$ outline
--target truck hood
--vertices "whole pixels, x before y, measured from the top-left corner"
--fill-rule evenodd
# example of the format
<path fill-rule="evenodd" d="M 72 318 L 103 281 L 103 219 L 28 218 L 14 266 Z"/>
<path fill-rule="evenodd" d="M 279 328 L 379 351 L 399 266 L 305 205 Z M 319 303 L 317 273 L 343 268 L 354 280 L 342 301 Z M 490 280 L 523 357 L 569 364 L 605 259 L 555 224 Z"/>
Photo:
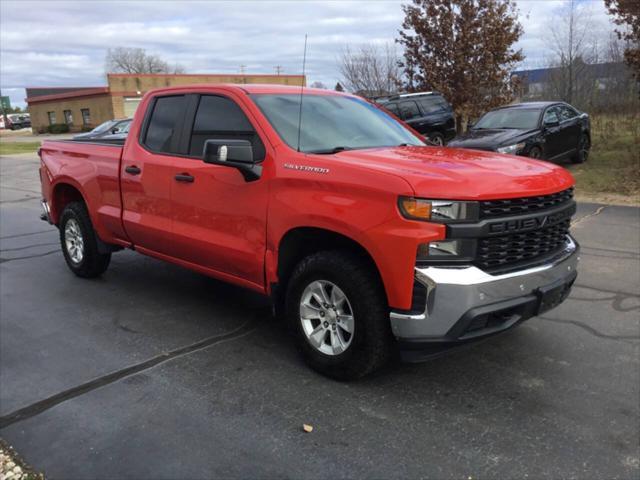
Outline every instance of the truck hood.
<path fill-rule="evenodd" d="M 568 188 L 574 184 L 573 178 L 567 170 L 552 163 L 515 156 L 491 152 L 441 147 L 407 147 L 378 148 L 346 151 L 336 154 L 335 158 L 342 162 L 387 172 L 404 178 L 411 186 L 418 197 L 460 200 L 481 200 L 514 198 L 549 194 Z"/>

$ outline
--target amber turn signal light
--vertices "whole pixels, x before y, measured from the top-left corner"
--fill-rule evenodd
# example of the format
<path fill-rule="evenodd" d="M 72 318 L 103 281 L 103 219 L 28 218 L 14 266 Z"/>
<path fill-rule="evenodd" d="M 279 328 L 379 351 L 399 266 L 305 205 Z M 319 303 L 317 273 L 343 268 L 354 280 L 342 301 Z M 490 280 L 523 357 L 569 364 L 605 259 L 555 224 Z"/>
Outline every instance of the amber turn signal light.
<path fill-rule="evenodd" d="M 422 199 L 418 199 L 411 197 L 399 197 L 399 207 L 402 214 L 405 218 L 419 220 L 429 220 L 431 217 L 432 202 Z"/>

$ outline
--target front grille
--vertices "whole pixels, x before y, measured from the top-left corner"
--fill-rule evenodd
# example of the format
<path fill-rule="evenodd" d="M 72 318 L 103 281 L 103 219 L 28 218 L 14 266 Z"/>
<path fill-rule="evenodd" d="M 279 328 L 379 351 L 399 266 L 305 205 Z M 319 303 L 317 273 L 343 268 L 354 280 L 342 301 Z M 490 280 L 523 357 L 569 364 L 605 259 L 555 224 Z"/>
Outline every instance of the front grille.
<path fill-rule="evenodd" d="M 479 238 L 476 259 L 476 263 L 479 267 L 489 271 L 502 270 L 508 267 L 514 267 L 543 258 L 558 252 L 565 247 L 570 225 L 570 218 L 562 222 L 543 228 L 526 232 L 510 234 L 502 236 Z"/>
<path fill-rule="evenodd" d="M 563 191 L 548 195 L 510 199 L 482 201 L 480 203 L 480 219 L 500 217 L 522 214 L 533 213 L 561 205 L 570 202 L 573 197 L 573 187 Z"/>

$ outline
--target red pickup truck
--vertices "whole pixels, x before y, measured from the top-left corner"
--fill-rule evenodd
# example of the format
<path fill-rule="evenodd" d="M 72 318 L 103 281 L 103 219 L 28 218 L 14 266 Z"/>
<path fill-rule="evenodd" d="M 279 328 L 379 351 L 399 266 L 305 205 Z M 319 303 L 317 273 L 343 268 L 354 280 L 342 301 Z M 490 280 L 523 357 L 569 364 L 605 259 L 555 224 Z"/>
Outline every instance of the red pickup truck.
<path fill-rule="evenodd" d="M 399 351 L 408 361 L 417 361 L 439 352 L 507 329 L 564 301 L 576 277 L 578 246 L 568 232 L 575 209 L 572 177 L 565 169 L 549 163 L 495 153 L 427 146 L 418 134 L 389 113 L 356 96 L 331 91 L 260 85 L 196 85 L 154 90 L 143 97 L 124 145 L 77 141 L 45 141 L 40 149 L 44 219 L 58 227 L 66 264 L 79 277 L 96 277 L 107 269 L 112 253 L 125 247 L 269 295 L 291 327 L 304 358 L 315 369 L 334 378 L 354 378 L 373 372 Z"/>

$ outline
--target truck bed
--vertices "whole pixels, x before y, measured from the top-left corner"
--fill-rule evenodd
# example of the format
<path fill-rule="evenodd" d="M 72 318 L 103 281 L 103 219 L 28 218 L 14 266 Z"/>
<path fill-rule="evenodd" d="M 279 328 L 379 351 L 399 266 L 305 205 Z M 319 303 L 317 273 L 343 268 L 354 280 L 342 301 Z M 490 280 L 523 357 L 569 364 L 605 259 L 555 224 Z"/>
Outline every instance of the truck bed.
<path fill-rule="evenodd" d="M 52 195 L 64 194 L 56 190 L 55 185 L 63 182 L 74 186 L 82 193 L 95 228 L 103 239 L 108 240 L 113 238 L 113 232 L 121 233 L 124 239 L 125 235 L 122 228 L 121 215 L 122 206 L 119 182 L 120 165 L 123 146 L 114 144 L 68 140 L 44 140 L 40 149 L 41 166 L 41 176 L 43 183 L 43 195 L 50 191 Z M 60 212 L 52 210 L 52 219 L 55 223 Z M 48 182 L 53 182 L 52 188 L 48 188 Z"/>

